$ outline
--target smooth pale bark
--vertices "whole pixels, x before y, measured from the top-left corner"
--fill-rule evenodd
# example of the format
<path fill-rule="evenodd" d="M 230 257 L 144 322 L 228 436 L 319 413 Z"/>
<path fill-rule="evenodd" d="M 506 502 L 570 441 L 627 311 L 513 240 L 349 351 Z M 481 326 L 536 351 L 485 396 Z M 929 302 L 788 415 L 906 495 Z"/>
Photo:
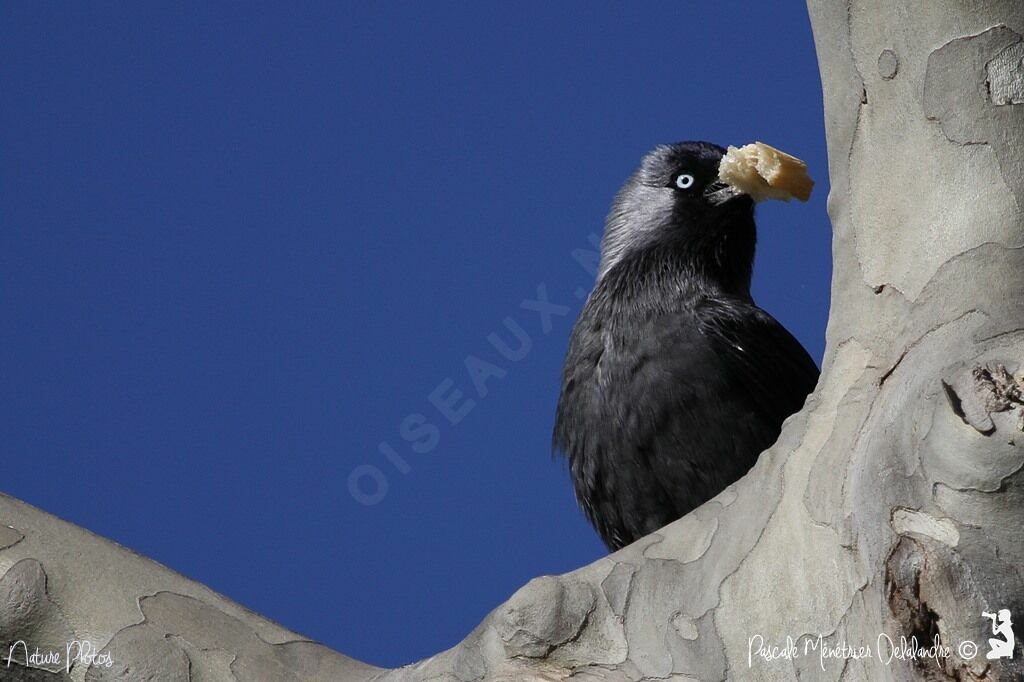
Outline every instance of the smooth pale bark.
<path fill-rule="evenodd" d="M 70 675 L 27 671 L 17 650 L 10 679 L 145 679 L 148 672 L 163 680 L 642 680 L 803 679 L 826 680 L 936 679 L 979 680 L 1016 679 L 1024 670 L 1020 644 L 1013 660 L 986 660 L 992 623 L 980 614 L 1006 608 L 1024 622 L 1024 514 L 1021 358 L 1024 345 L 1024 229 L 1024 4 L 1014 0 L 975 2 L 964 0 L 809 0 L 822 73 L 832 186 L 829 204 L 834 230 L 833 304 L 822 381 L 803 411 L 788 421 L 779 440 L 745 478 L 690 515 L 608 558 L 569 574 L 532 580 L 455 648 L 413 666 L 387 671 L 359 664 L 274 625 L 169 570 L 10 498 L 0 499 L 0 582 L 0 635 L 45 648 L 87 638 L 110 651 L 112 667 L 76 665 Z M 880 634 L 896 643 L 913 636 L 928 647 L 936 634 L 952 650 L 947 657 L 884 661 Z M 819 638 L 828 647 L 868 647 L 871 658 L 827 657 L 803 646 Z M 767 661 L 756 655 L 757 644 L 785 645 L 787 636 L 796 640 L 797 657 Z M 961 643 L 977 642 L 977 657 L 966 656 Z"/>

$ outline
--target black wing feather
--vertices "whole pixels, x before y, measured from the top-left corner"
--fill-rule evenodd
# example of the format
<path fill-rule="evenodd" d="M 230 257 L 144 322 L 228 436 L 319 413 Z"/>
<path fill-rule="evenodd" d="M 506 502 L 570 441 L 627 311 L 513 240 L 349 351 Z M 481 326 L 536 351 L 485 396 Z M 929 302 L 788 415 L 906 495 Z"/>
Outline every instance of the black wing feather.
<path fill-rule="evenodd" d="M 709 339 L 723 366 L 736 381 L 743 384 L 760 412 L 772 421 L 781 424 L 787 417 L 801 409 L 808 394 L 813 391 L 819 376 L 819 369 L 802 345 L 779 323 L 769 314 L 752 303 L 736 299 L 704 298 L 695 305 L 695 315 L 701 332 Z"/>
<path fill-rule="evenodd" d="M 801 345 L 775 319 L 749 302 L 738 299 L 662 299 L 657 306 L 625 307 L 609 315 L 599 296 L 588 301 L 572 334 L 553 436 L 555 446 L 567 454 L 578 501 L 610 549 L 617 549 L 689 512 L 742 476 L 777 436 L 783 419 L 799 409 L 817 381 L 818 369 Z"/>

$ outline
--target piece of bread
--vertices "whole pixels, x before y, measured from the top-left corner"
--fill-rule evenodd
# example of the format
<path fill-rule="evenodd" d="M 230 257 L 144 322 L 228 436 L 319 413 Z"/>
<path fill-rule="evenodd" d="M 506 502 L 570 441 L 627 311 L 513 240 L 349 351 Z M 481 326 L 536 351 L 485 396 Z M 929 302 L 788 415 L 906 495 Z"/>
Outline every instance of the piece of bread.
<path fill-rule="evenodd" d="M 761 142 L 757 142 L 738 148 L 729 146 L 719 165 L 719 180 L 751 196 L 754 200 L 777 199 L 788 201 L 794 197 L 805 203 L 809 198 L 814 184 L 807 173 L 807 167 L 803 161 Z"/>

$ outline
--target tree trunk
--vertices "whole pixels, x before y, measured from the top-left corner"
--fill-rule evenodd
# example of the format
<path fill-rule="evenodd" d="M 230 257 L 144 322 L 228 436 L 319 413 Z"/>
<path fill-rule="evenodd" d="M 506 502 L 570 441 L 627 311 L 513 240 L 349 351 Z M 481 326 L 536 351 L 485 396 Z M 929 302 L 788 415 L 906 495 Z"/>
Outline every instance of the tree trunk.
<path fill-rule="evenodd" d="M 1024 229 L 1024 4 L 1014 0 L 809 0 L 824 89 L 832 190 L 828 205 L 834 228 L 832 308 L 822 380 L 802 412 L 788 420 L 779 439 L 746 477 L 688 516 L 610 557 L 566 575 L 533 579 L 456 647 L 413 666 L 390 671 L 365 666 L 303 639 L 158 565 L 10 498 L 0 500 L 0 593 L 0 629 L 5 679 L 161 680 L 532 680 L 915 679 L 1016 680 L 1024 671 L 1020 646 L 1011 658 L 989 660 L 990 641 L 1013 637 L 993 634 L 1002 608 L 1024 619 L 1024 486 L 1024 387 L 1020 379 L 1024 318 Z M 33 648 L 65 650 L 65 642 L 87 639 L 103 647 L 100 659 L 72 666 L 27 660 Z M 909 654 L 914 640 L 926 651 Z"/>

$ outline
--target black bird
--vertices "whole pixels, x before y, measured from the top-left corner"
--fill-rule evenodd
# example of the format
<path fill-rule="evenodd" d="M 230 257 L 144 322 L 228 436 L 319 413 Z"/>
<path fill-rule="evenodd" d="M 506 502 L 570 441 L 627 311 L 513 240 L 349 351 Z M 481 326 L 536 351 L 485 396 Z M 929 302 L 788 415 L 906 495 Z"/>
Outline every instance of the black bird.
<path fill-rule="evenodd" d="M 719 163 L 726 150 L 704 141 L 659 146 L 648 153 L 617 195 L 606 222 L 597 281 L 573 329 L 564 367 L 553 442 L 567 457 L 578 502 L 610 550 L 616 550 L 690 512 L 746 473 L 762 451 L 774 443 L 786 418 L 800 409 L 817 382 L 819 370 L 802 345 L 777 321 L 753 303 L 750 292 L 756 237 L 753 199 L 717 181 Z"/>

